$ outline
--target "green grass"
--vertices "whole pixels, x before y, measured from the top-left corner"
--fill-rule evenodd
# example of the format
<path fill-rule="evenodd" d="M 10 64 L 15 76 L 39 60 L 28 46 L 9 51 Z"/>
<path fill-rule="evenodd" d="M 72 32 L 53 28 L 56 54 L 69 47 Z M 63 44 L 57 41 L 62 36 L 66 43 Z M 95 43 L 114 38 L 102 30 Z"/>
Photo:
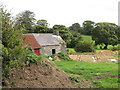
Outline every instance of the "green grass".
<path fill-rule="evenodd" d="M 103 51 L 101 50 L 96 50 L 96 53 Z"/>
<path fill-rule="evenodd" d="M 89 80 L 94 84 L 92 85 L 94 85 L 99 88 L 117 88 L 118 86 L 117 87 L 118 83 L 118 78 L 116 77 L 118 74 L 118 64 L 116 63 L 96 63 L 88 62 L 72 61 L 64 61 L 56 62 L 55 60 L 55 64 L 66 72 L 66 73 L 75 74 L 82 75 L 78 78 Z"/>
<path fill-rule="evenodd" d="M 82 40 L 88 41 L 92 41 L 92 37 L 89 35 L 82 35 L 80 36 L 84 39 Z"/>
<path fill-rule="evenodd" d="M 120 55 L 112 55 L 110 56 L 116 57 L 120 57 Z"/>
<path fill-rule="evenodd" d="M 76 53 L 76 52 L 74 48 L 67 48 L 68 53 Z"/>

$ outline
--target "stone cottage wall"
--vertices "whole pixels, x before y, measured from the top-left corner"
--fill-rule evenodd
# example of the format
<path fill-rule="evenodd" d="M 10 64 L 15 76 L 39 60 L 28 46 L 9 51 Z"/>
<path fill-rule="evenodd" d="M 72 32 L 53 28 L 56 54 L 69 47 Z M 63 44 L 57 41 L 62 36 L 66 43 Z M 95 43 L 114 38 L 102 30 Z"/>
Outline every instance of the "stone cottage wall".
<path fill-rule="evenodd" d="M 51 56 L 52 54 L 52 49 L 55 49 L 56 53 L 61 53 L 61 45 L 57 45 L 59 46 L 42 46 L 40 50 L 40 53 L 45 56 Z"/>
<path fill-rule="evenodd" d="M 61 44 L 61 53 L 66 54 L 67 54 L 66 45 L 65 44 Z"/>

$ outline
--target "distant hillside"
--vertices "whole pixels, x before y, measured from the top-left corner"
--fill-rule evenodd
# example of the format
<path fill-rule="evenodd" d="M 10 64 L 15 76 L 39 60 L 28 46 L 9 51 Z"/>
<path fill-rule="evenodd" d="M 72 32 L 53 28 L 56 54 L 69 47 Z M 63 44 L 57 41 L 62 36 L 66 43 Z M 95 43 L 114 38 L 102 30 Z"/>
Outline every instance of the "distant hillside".
<path fill-rule="evenodd" d="M 80 36 L 84 39 L 82 40 L 88 41 L 92 41 L 92 37 L 89 35 L 82 35 Z"/>

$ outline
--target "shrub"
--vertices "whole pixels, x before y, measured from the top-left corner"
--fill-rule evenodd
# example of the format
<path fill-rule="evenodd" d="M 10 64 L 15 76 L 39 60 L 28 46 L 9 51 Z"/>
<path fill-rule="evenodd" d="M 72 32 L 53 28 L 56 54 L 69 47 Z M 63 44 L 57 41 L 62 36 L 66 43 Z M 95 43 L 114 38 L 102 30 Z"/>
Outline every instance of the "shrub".
<path fill-rule="evenodd" d="M 100 44 L 100 49 L 104 49 L 106 45 L 103 43 Z"/>
<path fill-rule="evenodd" d="M 108 50 L 112 50 L 113 49 L 113 45 L 108 45 L 107 48 Z"/>
<path fill-rule="evenodd" d="M 100 50 L 100 45 L 98 45 L 97 44 L 96 49 Z"/>
<path fill-rule="evenodd" d="M 26 63 L 29 64 L 30 62 L 35 63 L 39 60 L 43 59 L 42 58 L 42 56 L 38 56 L 33 53 L 31 55 L 30 53 L 27 57 Z"/>
<path fill-rule="evenodd" d="M 67 55 L 60 53 L 57 54 L 57 55 L 60 59 L 68 61 L 73 59 L 69 59 L 71 58 Z"/>
<path fill-rule="evenodd" d="M 114 51 L 115 50 L 120 50 L 120 44 L 116 44 L 118 45 L 114 45 L 112 50 Z"/>
<path fill-rule="evenodd" d="M 76 82 L 77 83 L 81 82 L 77 79 L 80 77 L 69 77 L 69 79 Z"/>
<path fill-rule="evenodd" d="M 106 45 L 103 43 L 102 43 L 98 45 L 97 44 L 96 49 L 100 50 L 98 49 L 104 49 Z"/>
<path fill-rule="evenodd" d="M 76 52 L 75 49 L 71 48 L 67 48 L 67 52 L 70 53 L 75 53 Z"/>
<path fill-rule="evenodd" d="M 117 50 L 120 50 L 120 44 L 117 44 Z"/>
<path fill-rule="evenodd" d="M 112 51 L 116 50 L 120 50 L 120 44 L 115 45 L 114 46 L 112 45 L 108 45 L 107 48 L 108 50 L 112 50 Z"/>
<path fill-rule="evenodd" d="M 113 49 L 113 51 L 118 49 L 118 46 L 116 45 L 114 45 L 112 51 Z"/>
<path fill-rule="evenodd" d="M 12 67 L 20 67 L 25 65 L 25 63 L 20 61 L 21 60 L 12 60 L 9 62 L 9 66 Z"/>
<path fill-rule="evenodd" d="M 77 44 L 75 48 L 76 51 L 79 52 L 94 52 L 95 50 L 95 42 L 93 41 L 90 42 L 86 41 L 81 41 L 78 43 Z"/>

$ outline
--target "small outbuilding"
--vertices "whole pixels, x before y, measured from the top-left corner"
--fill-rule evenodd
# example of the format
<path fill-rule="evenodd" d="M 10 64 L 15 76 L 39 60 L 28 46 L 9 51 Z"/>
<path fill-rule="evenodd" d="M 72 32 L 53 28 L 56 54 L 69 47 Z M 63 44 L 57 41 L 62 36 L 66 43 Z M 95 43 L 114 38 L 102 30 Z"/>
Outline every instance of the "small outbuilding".
<path fill-rule="evenodd" d="M 31 46 L 34 50 L 34 53 L 38 55 L 39 53 L 45 56 L 50 56 L 54 54 L 60 53 L 67 54 L 66 49 L 66 44 L 64 40 L 58 35 L 56 35 L 49 33 L 44 33 L 36 34 L 38 33 L 33 33 L 31 34 L 25 34 L 26 38 L 26 44 L 30 44 L 31 42 Z"/>

